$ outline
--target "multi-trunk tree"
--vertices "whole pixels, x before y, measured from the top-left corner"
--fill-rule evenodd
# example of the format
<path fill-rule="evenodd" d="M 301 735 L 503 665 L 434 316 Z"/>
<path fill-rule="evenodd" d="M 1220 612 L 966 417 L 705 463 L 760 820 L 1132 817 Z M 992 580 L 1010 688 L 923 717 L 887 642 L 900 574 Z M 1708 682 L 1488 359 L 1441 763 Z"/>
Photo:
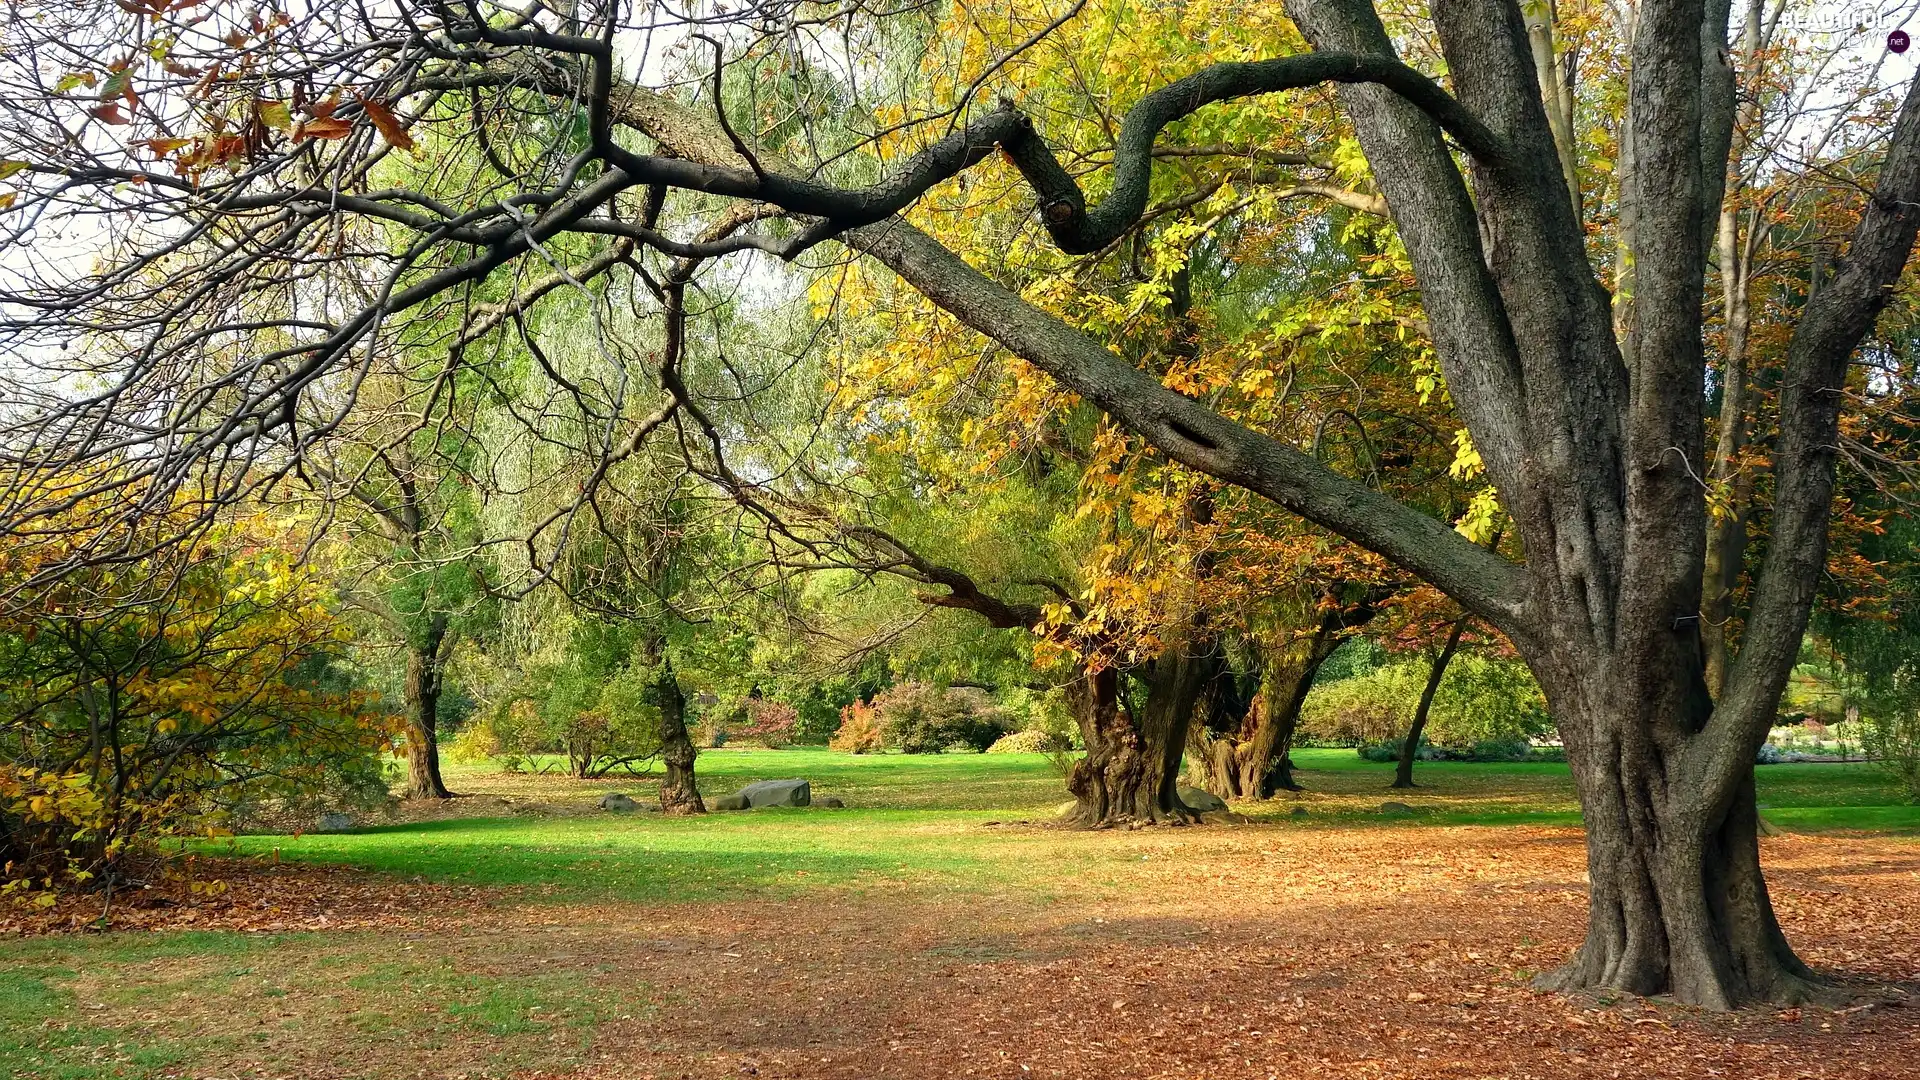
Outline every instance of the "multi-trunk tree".
<path fill-rule="evenodd" d="M 1591 899 L 1587 942 L 1550 986 L 1620 988 L 1715 1007 L 1810 997 L 1820 984 L 1785 943 L 1761 874 L 1751 767 L 1798 649 L 1826 551 L 1838 419 L 1848 368 L 1907 264 L 1920 215 L 1920 92 L 1876 98 L 1851 145 L 1882 163 L 1826 196 L 1856 208 L 1786 332 L 1763 526 L 1769 541 L 1746 590 L 1741 634 L 1719 687 L 1710 686 L 1701 626 L 1709 515 L 1706 318 L 1712 250 L 1739 113 L 1725 0 L 1644 0 L 1620 29 L 1625 110 L 1603 113 L 1624 149 L 1613 194 L 1586 201 L 1572 113 L 1611 106 L 1582 100 L 1539 12 L 1511 0 L 1436 0 L 1423 24 L 1390 30 L 1367 0 L 1292 0 L 1286 11 L 1308 44 L 1197 57 L 1058 147 L 1008 84 L 998 106 L 971 101 L 1001 67 L 991 65 L 931 115 L 888 108 L 841 128 L 861 94 L 866 22 L 828 49 L 809 44 L 831 24 L 713 13 L 739 31 L 731 51 L 784 59 L 801 107 L 716 114 L 707 86 L 728 80 L 700 49 L 682 48 L 704 98 L 693 108 L 633 54 L 664 10 L 598 2 L 500 17 L 460 5 L 316 5 L 310 18 L 269 18 L 214 6 L 65 4 L 11 24 L 34 39 L 6 57 L 0 133 L 11 213 L 23 229 L 67 212 L 121 217 L 103 269 L 40 262 L 0 292 L 7 354 L 63 375 L 18 386 L 4 455 L 11 476 L 98 460 L 126 463 L 111 479 L 136 515 L 197 476 L 236 477 L 269 444 L 297 453 L 328 423 L 295 407 L 318 384 L 353 380 L 363 344 L 385 318 L 425 305 L 455 311 L 470 284 L 503 276 L 522 283 L 516 304 L 609 272 L 659 282 L 660 260 L 755 250 L 794 260 L 832 240 L 886 267 L 948 314 L 1049 375 L 1174 461 L 1260 495 L 1425 579 L 1510 640 L 1540 679 L 1566 744 L 1587 820 Z M 1384 200 L 1420 290 L 1423 329 L 1522 556 L 1491 553 L 1434 516 L 1333 469 L 1293 442 L 1242 423 L 985 273 L 903 217 L 930 191 L 949 197 L 983 161 L 1006 162 L 1025 185 L 988 191 L 1037 204 L 1039 241 L 1079 255 L 1127 242 L 1149 212 L 1157 160 L 1198 149 L 1167 130 L 1292 92 L 1321 103 L 1325 86 L 1363 152 L 1373 195 Z M 546 153 L 490 162 L 467 189 L 428 195 L 376 183 L 378 161 L 424 124 L 476 145 L 499 123 L 544 125 Z M 301 269 L 320 257 L 378 262 L 387 281 L 368 304 L 262 305 L 262 294 L 301 294 Z M 411 234 L 401 256 L 342 243 L 341 223 L 370 217 Z M 630 241 L 646 257 L 592 255 L 560 268 L 552 241 L 571 233 Z M 657 382 L 670 410 L 697 410 L 666 349 Z M 1613 247 L 1590 245 L 1588 209 L 1623 210 Z M 18 527 L 59 508 L 15 499 L 3 522 Z M 725 233 L 710 232 L 715 200 L 750 207 Z M 636 439 L 653 430 L 637 409 L 606 418 Z M 1029 19 L 1037 42 L 1074 17 L 1072 9 Z M 817 72 L 839 62 L 848 76 L 826 87 Z M 1280 23 L 1258 6 L 1239 25 Z"/>

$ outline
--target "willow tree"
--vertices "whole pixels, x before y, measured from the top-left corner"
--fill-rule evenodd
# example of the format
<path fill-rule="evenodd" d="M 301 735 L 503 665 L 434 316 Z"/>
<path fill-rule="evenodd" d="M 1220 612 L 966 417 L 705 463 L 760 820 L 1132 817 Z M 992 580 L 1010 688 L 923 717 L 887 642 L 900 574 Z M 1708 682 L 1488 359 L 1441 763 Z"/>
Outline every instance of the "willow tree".
<path fill-rule="evenodd" d="M 1617 199 L 1632 221 L 1613 250 L 1589 250 L 1570 120 L 1581 102 L 1541 13 L 1514 0 L 1436 0 L 1409 56 L 1450 73 L 1445 86 L 1406 61 L 1368 0 L 1291 0 L 1286 11 L 1309 47 L 1207 57 L 1129 103 L 1097 140 L 1056 150 L 1008 86 L 1000 105 L 975 104 L 994 63 L 932 113 L 866 97 L 875 28 L 921 15 L 787 7 L 701 12 L 691 24 L 663 8 L 600 0 L 509 14 L 462 3 L 313 3 L 296 17 L 218 3 L 73 1 L 9 7 L 0 107 L 10 247 L 73 223 L 108 223 L 84 257 L 7 258 L 0 341 L 9 358 L 4 526 L 31 530 L 104 487 L 129 494 L 73 559 L 110 558 L 125 520 L 209 479 L 216 501 L 284 476 L 354 398 L 331 396 L 334 417 L 296 407 L 319 387 L 354 383 L 364 342 L 388 317 L 424 306 L 457 313 L 477 281 L 514 281 L 513 309 L 602 274 L 658 285 L 670 260 L 754 251 L 796 260 L 831 240 L 886 267 L 952 317 L 1035 366 L 1179 463 L 1262 496 L 1425 579 L 1510 640 L 1539 677 L 1565 741 L 1588 826 L 1591 925 L 1581 953 L 1548 984 L 1664 993 L 1705 1006 L 1804 999 L 1819 983 L 1785 943 L 1761 875 L 1751 766 L 1799 646 L 1825 553 L 1841 388 L 1910 254 L 1920 213 L 1920 93 L 1850 141 L 1883 164 L 1858 180 L 1855 220 L 1790 329 L 1772 450 L 1767 549 L 1746 592 L 1744 628 L 1717 694 L 1708 690 L 1700 626 L 1709 493 L 1705 475 L 1708 258 L 1738 116 L 1726 0 L 1644 0 L 1624 28 L 1625 115 L 1606 115 L 1632 156 Z M 1488 552 L 1437 519 L 1189 396 L 968 262 L 901 215 L 987 161 L 1010 163 L 1037 207 L 1042 239 L 1069 253 L 1098 253 L 1147 227 L 1157 158 L 1216 151 L 1162 133 L 1275 95 L 1330 86 L 1405 247 L 1440 370 L 1523 552 L 1523 562 Z M 482 153 L 467 183 L 426 194 L 385 183 L 379 163 L 420 124 L 478 145 L 512 124 L 543 136 L 541 152 Z M 699 404 L 671 340 L 655 352 L 661 408 L 605 414 L 603 454 L 668 431 L 699 456 L 717 456 L 730 437 Z M 372 263 L 384 282 L 368 300 L 316 293 L 303 271 L 319 259 Z M 343 223 L 367 217 L 413 233 L 404 250 L 358 248 Z M 767 57 L 735 117 L 723 112 L 730 54 Z M 1271 7 L 1188 11 L 1188 24 L 1280 25 Z M 633 244 L 562 266 L 552 242 L 569 233 Z M 1029 16 L 1028 48 L 1081 15 L 1078 6 Z M 672 306 L 673 293 L 634 286 L 633 302 Z M 637 54 L 652 42 L 675 50 L 657 63 Z M 26 478 L 77 477 L 65 491 Z M 798 90 L 755 97 L 762 82 Z"/>

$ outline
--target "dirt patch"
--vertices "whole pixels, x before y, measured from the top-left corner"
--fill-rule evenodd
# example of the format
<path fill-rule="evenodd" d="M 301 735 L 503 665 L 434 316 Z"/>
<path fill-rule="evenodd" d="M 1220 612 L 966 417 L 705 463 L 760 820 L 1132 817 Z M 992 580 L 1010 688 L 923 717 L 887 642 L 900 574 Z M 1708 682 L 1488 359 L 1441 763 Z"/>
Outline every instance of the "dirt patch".
<path fill-rule="evenodd" d="M 470 918 L 483 902 L 483 890 L 406 881 L 344 868 L 254 860 L 187 857 L 155 869 L 148 884 L 107 894 L 64 896 L 53 909 L 0 908 L 0 937 L 138 930 L 216 930 L 265 931 L 396 928 L 440 923 L 456 914 Z"/>
<path fill-rule="evenodd" d="M 596 1046 L 606 1063 L 577 1077 L 1211 1077 L 1736 1077 L 1920 1077 L 1920 1006 L 1713 1015 L 1655 1002 L 1569 998 L 1532 992 L 1527 981 L 1576 947 L 1584 916 L 1584 853 L 1578 835 L 1566 830 L 1408 829 L 1348 833 L 1246 829 L 1163 831 L 1146 838 L 1132 897 L 1086 904 L 952 903 L 902 897 L 814 909 L 743 907 L 728 922 L 677 923 L 681 932 L 734 939 L 722 976 L 675 982 L 670 965 L 643 964 L 653 984 L 688 996 L 649 1026 L 644 1043 Z M 1878 981 L 1907 981 L 1891 997 L 1920 990 L 1920 930 L 1911 907 L 1920 889 L 1920 847 L 1881 840 L 1791 837 L 1767 843 L 1776 896 L 1792 937 L 1815 965 Z"/>

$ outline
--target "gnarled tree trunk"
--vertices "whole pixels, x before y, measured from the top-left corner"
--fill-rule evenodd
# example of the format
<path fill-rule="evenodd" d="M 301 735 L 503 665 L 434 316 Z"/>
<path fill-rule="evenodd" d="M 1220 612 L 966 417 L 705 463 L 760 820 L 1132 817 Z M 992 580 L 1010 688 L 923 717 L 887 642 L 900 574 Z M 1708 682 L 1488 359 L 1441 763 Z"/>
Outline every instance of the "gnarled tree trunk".
<path fill-rule="evenodd" d="M 696 752 L 686 724 L 686 698 L 679 685 L 668 656 L 663 645 L 659 651 L 660 666 L 654 689 L 656 701 L 661 713 L 661 755 L 666 772 L 658 792 L 662 813 L 687 815 L 705 813 L 705 807 L 697 788 L 695 773 Z"/>
<path fill-rule="evenodd" d="M 405 690 L 407 725 L 405 739 L 408 767 L 407 798 L 450 798 L 451 794 L 441 777 L 437 745 L 437 706 L 442 686 L 442 649 L 447 631 L 446 617 L 434 615 L 422 637 L 409 643 Z"/>
<path fill-rule="evenodd" d="M 1157 704 L 1150 699 L 1138 724 L 1119 698 L 1119 672 L 1110 667 L 1083 673 L 1069 687 L 1069 699 L 1084 741 L 1085 755 L 1073 764 L 1066 782 L 1077 803 L 1064 819 L 1069 824 L 1092 828 L 1139 823 L 1185 824 L 1197 820 L 1198 815 L 1179 800 L 1176 780 L 1185 732 L 1176 716 L 1190 717 L 1201 678 L 1191 670 L 1179 675 L 1156 673 L 1155 687 L 1192 679 L 1195 684 L 1181 715 L 1173 702 Z M 1163 658 L 1162 665 L 1199 667 L 1198 661 Z"/>
<path fill-rule="evenodd" d="M 1298 790 L 1289 756 L 1302 708 L 1319 670 L 1335 650 L 1377 614 L 1377 597 L 1371 595 L 1359 604 L 1325 611 L 1311 635 L 1295 638 L 1262 655 L 1261 685 L 1237 730 L 1230 733 L 1195 724 L 1188 745 L 1208 791 L 1225 798 L 1269 799 L 1277 792 Z"/>
<path fill-rule="evenodd" d="M 1660 754 L 1607 739 L 1600 745 L 1570 747 L 1586 822 L 1590 889 L 1588 934 L 1571 963 L 1536 980 L 1542 987 L 1558 989 L 1608 988 L 1646 995 L 1665 993 L 1691 1004 L 1724 1010 L 1755 1001 L 1789 1004 L 1834 998 L 1833 990 L 1803 964 L 1788 945 L 1771 906 L 1759 859 L 1758 820 L 1751 772 L 1738 785 L 1726 808 L 1700 807 L 1686 763 L 1661 761 Z"/>

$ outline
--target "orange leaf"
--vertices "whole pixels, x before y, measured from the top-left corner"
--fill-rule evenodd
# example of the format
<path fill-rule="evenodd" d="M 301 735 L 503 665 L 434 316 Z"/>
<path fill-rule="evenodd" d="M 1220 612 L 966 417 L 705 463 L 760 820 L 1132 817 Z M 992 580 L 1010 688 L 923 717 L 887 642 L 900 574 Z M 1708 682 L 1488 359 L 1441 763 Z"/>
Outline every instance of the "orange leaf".
<path fill-rule="evenodd" d="M 110 125 L 124 125 L 130 122 L 120 111 L 117 103 L 109 103 L 97 107 L 91 110 L 91 115 Z"/>
<path fill-rule="evenodd" d="M 367 99 L 362 99 L 361 104 L 365 113 L 387 142 L 398 149 L 411 150 L 415 145 L 414 141 L 395 113 L 380 103 Z"/>
<path fill-rule="evenodd" d="M 308 139 L 341 139 L 351 133 L 352 126 L 349 122 L 328 116 L 316 118 L 294 126 L 293 137 L 296 141 Z"/>
<path fill-rule="evenodd" d="M 192 139 L 176 138 L 157 138 L 146 140 L 145 144 L 151 153 L 157 157 L 163 157 L 191 143 Z"/>

